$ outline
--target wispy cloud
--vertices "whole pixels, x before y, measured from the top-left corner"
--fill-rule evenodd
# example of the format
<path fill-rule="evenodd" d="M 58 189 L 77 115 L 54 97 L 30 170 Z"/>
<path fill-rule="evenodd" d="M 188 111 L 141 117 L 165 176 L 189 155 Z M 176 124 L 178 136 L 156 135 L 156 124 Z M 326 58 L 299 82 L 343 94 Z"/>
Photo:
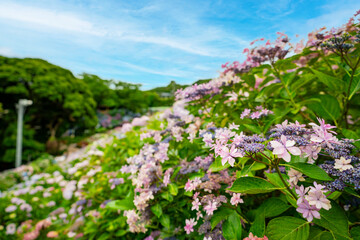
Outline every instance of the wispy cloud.
<path fill-rule="evenodd" d="M 249 0 L 240 1 L 236 0 L 219 1 L 215 0 L 203 1 L 164 0 L 130 1 L 109 0 L 105 1 L 97 0 L 87 1 L 69 0 L 65 1 L 55 0 L 49 2 L 41 0 L 2 0 L 0 4 L 0 35 L 5 37 L 0 38 L 0 54 L 9 56 L 28 57 L 40 57 L 72 70 L 77 74 L 85 71 L 109 78 L 142 83 L 147 87 L 163 85 L 174 79 L 180 82 L 187 83 L 202 78 L 215 77 L 222 63 L 242 59 L 242 51 L 254 38 L 274 36 L 276 31 L 285 31 L 290 35 L 301 34 L 305 37 L 307 32 L 324 25 L 337 26 L 343 23 L 360 4 L 359 0 L 326 1 L 326 6 L 323 1 L 295 0 L 264 1 L 256 2 Z"/>
<path fill-rule="evenodd" d="M 165 46 L 192 54 L 211 57 L 223 56 L 223 51 L 213 46 L 208 46 L 207 42 L 214 39 L 214 35 L 208 35 L 204 37 L 200 34 L 196 34 L 191 37 L 173 36 L 169 36 L 162 34 L 157 34 L 149 28 L 143 28 L 143 23 L 134 21 L 128 22 L 124 19 L 117 19 L 113 22 L 105 21 L 97 23 L 71 12 L 29 6 L 21 4 L 11 3 L 0 3 L 0 18 L 26 23 L 31 28 L 44 28 L 61 31 L 66 31 L 105 37 L 117 41 L 127 41 L 159 45 Z M 147 11 L 159 10 L 159 8 L 153 6 L 149 6 L 136 11 L 136 13 Z M 220 34 L 225 39 L 230 37 L 218 31 L 216 37 L 219 41 Z M 239 43 L 242 41 L 237 37 L 234 42 Z M 130 14 L 135 11 L 129 11 Z"/>
<path fill-rule="evenodd" d="M 187 77 L 191 75 L 191 73 L 189 72 L 182 71 L 177 69 L 159 70 L 157 70 L 153 68 L 148 68 L 136 65 L 131 63 L 120 61 L 116 61 L 116 62 L 119 66 L 123 66 L 129 68 L 143 72 L 153 74 L 165 76 L 178 77 Z"/>
<path fill-rule="evenodd" d="M 46 27 L 53 28 L 60 30 L 80 32 L 95 35 L 104 35 L 104 32 L 100 31 L 94 27 L 92 23 L 80 18 L 73 13 L 61 12 L 44 8 L 32 7 L 30 6 L 12 3 L 2 3 L 0 6 L 0 18 L 2 18 L 10 20 L 23 22 L 34 25 L 38 25 Z"/>

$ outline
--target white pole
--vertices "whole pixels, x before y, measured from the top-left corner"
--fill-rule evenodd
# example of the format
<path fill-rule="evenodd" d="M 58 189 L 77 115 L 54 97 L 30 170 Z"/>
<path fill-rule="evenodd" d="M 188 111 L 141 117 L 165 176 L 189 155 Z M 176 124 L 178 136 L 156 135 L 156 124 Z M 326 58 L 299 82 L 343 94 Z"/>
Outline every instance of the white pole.
<path fill-rule="evenodd" d="M 18 105 L 17 103 L 18 113 L 17 129 L 17 133 L 16 152 L 16 158 L 15 167 L 19 167 L 21 165 L 22 159 L 22 149 L 23 123 L 24 109 L 24 105 L 21 104 L 21 100 L 20 99 Z"/>
<path fill-rule="evenodd" d="M 16 158 L 15 167 L 19 167 L 21 165 L 22 161 L 22 147 L 23 127 L 23 120 L 25 107 L 28 106 L 32 105 L 32 100 L 20 99 L 18 104 L 16 106 L 18 110 L 18 114 L 17 131 L 16 153 Z"/>

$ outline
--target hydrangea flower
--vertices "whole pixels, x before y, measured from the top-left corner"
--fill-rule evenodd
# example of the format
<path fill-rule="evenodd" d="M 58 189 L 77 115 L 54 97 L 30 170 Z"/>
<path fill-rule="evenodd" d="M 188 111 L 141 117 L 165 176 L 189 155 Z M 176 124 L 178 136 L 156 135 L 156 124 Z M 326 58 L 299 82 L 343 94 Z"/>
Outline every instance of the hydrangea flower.
<path fill-rule="evenodd" d="M 195 230 L 193 228 L 197 223 L 194 218 L 190 218 L 192 219 L 187 219 L 185 220 L 186 226 L 184 228 L 187 234 L 189 234 Z"/>
<path fill-rule="evenodd" d="M 351 169 L 354 167 L 349 163 L 351 163 L 351 159 L 347 159 L 347 161 L 344 157 L 340 157 L 340 159 L 335 159 L 335 164 L 334 168 L 337 169 L 339 169 L 341 172 L 349 169 Z"/>
<path fill-rule="evenodd" d="M 206 212 L 208 216 L 213 215 L 213 213 L 217 208 L 217 202 L 215 201 L 211 202 L 210 200 L 208 203 L 209 204 L 205 206 L 204 209 Z"/>
<path fill-rule="evenodd" d="M 199 207 L 201 204 L 198 198 L 197 198 L 192 202 L 192 206 L 191 210 L 195 210 L 199 211 Z"/>
<path fill-rule="evenodd" d="M 314 184 L 315 187 L 310 187 L 310 189 L 307 196 L 305 196 L 305 198 L 309 203 L 311 205 L 317 206 L 315 207 L 319 209 L 323 208 L 327 210 L 329 210 L 331 207 L 330 201 L 328 200 L 324 194 L 323 190 L 322 190 L 325 186 L 318 184 L 315 181 Z"/>
<path fill-rule="evenodd" d="M 319 209 L 315 207 L 317 206 L 310 206 L 308 202 L 306 201 L 301 202 L 303 203 L 298 204 L 298 209 L 297 207 L 296 211 L 302 214 L 305 219 L 306 217 L 307 221 L 311 222 L 313 219 L 314 218 L 320 219 L 320 216 Z"/>
<path fill-rule="evenodd" d="M 7 225 L 6 230 L 6 235 L 12 235 L 14 234 L 16 230 L 16 226 L 15 223 L 10 223 L 12 224 Z"/>
<path fill-rule="evenodd" d="M 273 149 L 273 154 L 277 155 L 280 159 L 281 158 L 285 160 L 283 161 L 290 162 L 291 158 L 291 156 L 289 153 L 289 152 L 294 155 L 301 155 L 301 151 L 298 147 L 294 147 L 295 143 L 295 141 L 293 140 L 287 140 L 286 136 L 282 135 L 281 136 L 281 142 L 275 141 L 270 141 L 271 146 L 275 149 Z"/>
<path fill-rule="evenodd" d="M 288 182 L 289 182 L 291 186 L 293 186 L 297 185 L 297 184 L 299 180 L 301 181 L 305 181 L 305 180 L 302 173 L 291 168 L 288 172 L 289 179 Z"/>
<path fill-rule="evenodd" d="M 230 201 L 231 204 L 237 206 L 239 202 L 240 203 L 244 203 L 243 199 L 241 199 L 241 193 L 234 193 Z"/>
<path fill-rule="evenodd" d="M 222 159 L 221 161 L 223 166 L 224 165 L 225 165 L 227 161 L 232 166 L 234 166 L 235 161 L 234 157 L 243 157 L 243 153 L 239 152 L 236 148 L 235 145 L 232 145 L 230 149 L 228 147 L 224 146 L 221 148 L 221 152 L 219 153 Z"/>

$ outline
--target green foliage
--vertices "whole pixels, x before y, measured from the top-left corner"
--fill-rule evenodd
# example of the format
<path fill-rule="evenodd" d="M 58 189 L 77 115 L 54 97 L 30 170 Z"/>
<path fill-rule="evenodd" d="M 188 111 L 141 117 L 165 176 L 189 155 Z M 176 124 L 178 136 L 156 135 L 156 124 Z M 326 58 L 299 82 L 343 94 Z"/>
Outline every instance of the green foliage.
<path fill-rule="evenodd" d="M 232 186 L 231 185 L 230 191 L 238 193 L 256 194 L 261 193 L 265 193 L 273 191 L 277 189 L 279 189 L 264 179 L 257 177 L 242 177 L 237 179 L 236 179 Z"/>
<path fill-rule="evenodd" d="M 328 175 L 324 170 L 317 166 L 312 164 L 306 163 L 291 163 L 287 164 L 283 164 L 283 165 L 288 166 L 306 175 L 307 176 L 317 180 L 326 181 L 330 181 L 334 180 L 330 177 Z"/>
<path fill-rule="evenodd" d="M 285 216 L 284 217 L 280 217 L 273 219 L 268 223 L 267 230 L 267 235 L 270 240 L 274 239 L 279 240 L 307 240 L 309 235 L 309 222 L 307 222 L 301 219 L 293 217 Z"/>

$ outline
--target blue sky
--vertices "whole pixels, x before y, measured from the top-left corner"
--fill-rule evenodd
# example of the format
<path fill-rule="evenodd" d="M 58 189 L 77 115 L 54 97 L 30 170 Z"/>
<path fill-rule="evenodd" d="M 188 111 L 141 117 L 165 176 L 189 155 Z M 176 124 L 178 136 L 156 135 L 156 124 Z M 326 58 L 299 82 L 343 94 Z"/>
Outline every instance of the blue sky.
<path fill-rule="evenodd" d="M 75 75 L 85 72 L 98 75 L 103 78 L 142 84 L 143 90 L 168 84 L 172 79 L 183 84 L 189 84 L 199 79 L 213 78 L 217 76 L 222 64 L 228 61 L 243 60 L 242 51 L 252 40 L 262 37 L 273 39 L 277 31 L 285 32 L 294 40 L 296 33 L 300 35 L 299 40 L 306 37 L 307 33 L 323 26 L 340 26 L 360 8 L 360 0 L 332 0 L 328 1 L 312 0 L 277 0 L 252 1 L 248 0 L 236 1 L 165 0 L 133 1 L 111 0 L 51 0 L 11 0 L 0 0 L 0 55 L 12 57 L 27 57 L 42 58 L 54 64 L 70 69 Z"/>

